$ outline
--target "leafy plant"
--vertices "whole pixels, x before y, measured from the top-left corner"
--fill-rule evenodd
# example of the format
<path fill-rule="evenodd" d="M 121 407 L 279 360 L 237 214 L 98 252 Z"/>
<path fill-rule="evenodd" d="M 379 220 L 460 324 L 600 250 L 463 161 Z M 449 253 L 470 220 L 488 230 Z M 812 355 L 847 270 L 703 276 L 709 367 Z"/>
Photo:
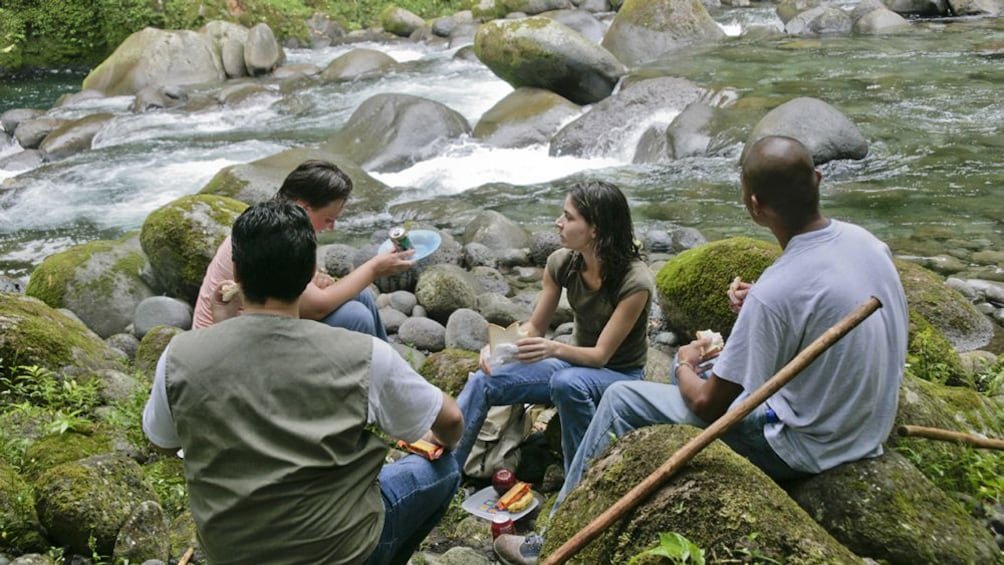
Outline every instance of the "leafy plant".
<path fill-rule="evenodd" d="M 82 384 L 71 378 L 63 378 L 48 369 L 32 365 L 27 367 L 23 365 L 14 368 L 12 375 L 0 378 L 0 388 L 4 388 L 0 394 L 1 404 L 14 405 L 26 402 L 36 406 L 85 414 L 98 405 L 100 399 L 98 382 L 92 381 Z"/>
<path fill-rule="evenodd" d="M 656 547 L 646 550 L 631 558 L 629 565 L 634 564 L 643 557 L 648 556 L 665 557 L 675 564 L 688 564 L 701 565 L 705 564 L 704 552 L 701 548 L 679 533 L 659 533 L 660 542 Z"/>

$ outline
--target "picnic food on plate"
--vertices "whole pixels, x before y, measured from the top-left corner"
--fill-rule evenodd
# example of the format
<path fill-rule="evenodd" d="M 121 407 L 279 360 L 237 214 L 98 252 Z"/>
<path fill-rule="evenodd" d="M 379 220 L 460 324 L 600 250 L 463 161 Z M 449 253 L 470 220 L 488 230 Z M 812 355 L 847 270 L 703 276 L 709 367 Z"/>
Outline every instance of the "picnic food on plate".
<path fill-rule="evenodd" d="M 702 349 L 702 356 L 705 357 L 719 353 L 724 348 L 724 341 L 721 333 L 709 330 L 700 330 L 695 333 L 698 339 L 711 338 L 711 343 Z"/>
<path fill-rule="evenodd" d="M 503 495 L 499 499 L 496 505 L 499 509 L 511 512 L 518 512 L 529 506 L 534 500 L 533 494 L 530 489 L 531 485 L 523 481 L 519 481 L 514 485 Z"/>

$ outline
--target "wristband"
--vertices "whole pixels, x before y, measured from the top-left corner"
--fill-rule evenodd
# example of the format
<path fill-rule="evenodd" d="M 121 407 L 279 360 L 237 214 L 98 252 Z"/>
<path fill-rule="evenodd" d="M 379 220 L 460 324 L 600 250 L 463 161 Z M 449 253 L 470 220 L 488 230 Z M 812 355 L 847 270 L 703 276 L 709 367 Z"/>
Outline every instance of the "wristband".
<path fill-rule="evenodd" d="M 677 360 L 674 367 L 674 377 L 679 381 L 678 372 L 679 366 L 686 366 L 690 368 L 693 372 L 697 373 L 696 369 L 693 364 L 688 361 L 683 361 Z"/>

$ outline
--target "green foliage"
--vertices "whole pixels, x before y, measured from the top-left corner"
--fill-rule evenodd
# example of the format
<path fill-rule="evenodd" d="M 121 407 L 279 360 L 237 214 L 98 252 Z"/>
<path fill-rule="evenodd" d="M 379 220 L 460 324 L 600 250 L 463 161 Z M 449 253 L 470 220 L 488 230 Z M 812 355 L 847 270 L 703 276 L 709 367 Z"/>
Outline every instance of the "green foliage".
<path fill-rule="evenodd" d="M 0 406 L 14 406 L 25 403 L 54 410 L 58 413 L 72 414 L 89 413 L 100 401 L 98 381 L 92 381 L 82 384 L 74 379 L 61 378 L 50 370 L 36 366 L 17 366 L 10 377 L 0 377 L 0 388 L 4 388 L 0 395 Z"/>
<path fill-rule="evenodd" d="M 145 467 L 145 474 L 151 486 L 158 496 L 159 502 L 165 513 L 172 520 L 189 510 L 186 481 L 184 476 L 182 460 L 176 457 L 165 457 L 152 464 Z"/>
<path fill-rule="evenodd" d="M 705 563 L 703 550 L 698 546 L 679 533 L 659 533 L 660 543 L 655 547 L 642 552 L 632 558 L 628 563 L 632 565 L 645 556 L 655 556 L 667 558 L 674 564 L 690 564 L 701 565 Z"/>
<path fill-rule="evenodd" d="M 979 392 L 991 395 L 997 394 L 1004 386 L 1004 357 L 996 362 L 978 371 L 973 377 L 973 386 Z"/>
<path fill-rule="evenodd" d="M 929 325 L 915 331 L 910 340 L 907 358 L 908 365 L 919 378 L 940 384 L 957 385 L 966 385 L 961 368 L 958 355 L 952 347 L 936 329 Z"/>
<path fill-rule="evenodd" d="M 1000 471 L 1004 466 L 1004 453 L 965 446 L 952 458 L 927 458 L 924 452 L 905 446 L 901 446 L 896 449 L 909 459 L 911 463 L 940 488 L 948 492 L 958 492 L 974 496 L 980 501 L 994 504 L 1004 502 L 1004 476 Z"/>

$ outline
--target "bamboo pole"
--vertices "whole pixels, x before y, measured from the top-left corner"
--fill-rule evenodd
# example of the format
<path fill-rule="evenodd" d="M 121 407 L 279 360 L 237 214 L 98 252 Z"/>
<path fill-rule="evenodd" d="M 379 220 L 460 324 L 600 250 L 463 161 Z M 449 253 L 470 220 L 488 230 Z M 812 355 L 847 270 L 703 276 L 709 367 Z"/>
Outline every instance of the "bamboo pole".
<path fill-rule="evenodd" d="M 902 425 L 897 428 L 898 435 L 903 436 L 919 437 L 967 444 L 981 448 L 1000 450 L 1004 450 L 1004 440 L 987 438 L 966 433 L 937 428 L 908 425 Z"/>
<path fill-rule="evenodd" d="M 875 311 L 882 306 L 878 298 L 873 296 L 817 338 L 753 393 L 684 445 L 657 469 L 604 512 L 594 519 L 543 561 L 541 565 L 556 565 L 564 563 L 578 552 L 583 547 L 601 534 L 603 530 L 621 518 L 660 487 L 686 463 L 704 448 L 722 435 L 780 389 L 820 355 Z"/>
<path fill-rule="evenodd" d="M 187 565 L 194 554 L 194 547 L 189 547 L 178 562 L 178 565 Z"/>

